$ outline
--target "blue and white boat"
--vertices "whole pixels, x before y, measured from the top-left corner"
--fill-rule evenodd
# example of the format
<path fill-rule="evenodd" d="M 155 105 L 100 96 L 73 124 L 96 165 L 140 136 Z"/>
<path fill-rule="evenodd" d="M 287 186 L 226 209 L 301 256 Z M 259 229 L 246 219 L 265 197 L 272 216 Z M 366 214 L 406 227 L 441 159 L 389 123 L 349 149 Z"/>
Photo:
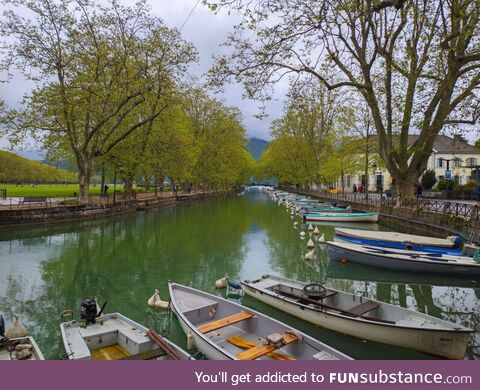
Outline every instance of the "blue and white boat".
<path fill-rule="evenodd" d="M 443 254 L 455 256 L 461 256 L 465 255 L 461 248 L 463 241 L 459 236 L 448 237 L 444 239 L 431 237 L 407 234 L 394 232 L 362 230 L 353 229 L 335 228 L 335 241 L 339 241 L 363 245 L 373 246 L 396 249 L 410 250 L 423 252 Z"/>

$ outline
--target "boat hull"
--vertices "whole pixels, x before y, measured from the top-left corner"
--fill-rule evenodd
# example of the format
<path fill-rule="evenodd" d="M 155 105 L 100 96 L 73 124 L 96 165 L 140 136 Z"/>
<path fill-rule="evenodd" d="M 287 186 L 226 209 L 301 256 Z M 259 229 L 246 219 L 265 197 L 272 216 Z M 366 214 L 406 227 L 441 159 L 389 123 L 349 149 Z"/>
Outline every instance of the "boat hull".
<path fill-rule="evenodd" d="M 336 261 L 343 261 L 345 260 L 365 265 L 378 267 L 396 271 L 415 272 L 425 272 L 434 274 L 453 275 L 457 275 L 465 277 L 480 277 L 480 265 L 461 265 L 438 261 L 428 261 L 417 260 L 413 258 L 397 258 L 380 253 L 376 254 L 370 252 L 355 250 L 335 245 L 335 243 L 327 242 L 327 249 L 330 259 Z"/>
<path fill-rule="evenodd" d="M 420 251 L 431 253 L 445 254 L 450 255 L 457 256 L 461 256 L 465 254 L 462 251 L 454 249 L 421 245 L 412 245 L 405 243 L 388 241 L 368 239 L 364 238 L 358 238 L 340 235 L 335 235 L 335 240 L 363 245 L 375 246 L 387 248 Z"/>
<path fill-rule="evenodd" d="M 262 302 L 310 323 L 338 332 L 370 341 L 402 347 L 438 356 L 446 357 L 450 359 L 463 359 L 468 341 L 470 336 L 468 332 L 430 331 L 419 329 L 405 328 L 353 318 L 347 318 L 333 315 L 325 311 L 312 309 L 304 306 L 300 306 L 261 291 L 246 283 L 242 282 L 242 289 L 244 293 Z"/>
<path fill-rule="evenodd" d="M 313 221 L 319 221 L 342 222 L 370 222 L 374 223 L 378 222 L 378 213 L 320 213 L 318 214 L 312 213 L 310 214 L 305 214 L 304 217 L 306 220 Z"/>

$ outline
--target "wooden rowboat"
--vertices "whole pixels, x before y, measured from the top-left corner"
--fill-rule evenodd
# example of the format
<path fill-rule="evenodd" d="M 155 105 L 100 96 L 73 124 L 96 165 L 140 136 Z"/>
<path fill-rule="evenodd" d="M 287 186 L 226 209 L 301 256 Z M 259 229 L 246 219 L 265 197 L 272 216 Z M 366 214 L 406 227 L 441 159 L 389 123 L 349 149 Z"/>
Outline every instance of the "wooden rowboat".
<path fill-rule="evenodd" d="M 461 237 L 457 236 L 443 238 L 439 238 L 395 232 L 387 231 L 375 231 L 356 229 L 335 228 L 336 235 L 341 236 L 385 241 L 395 243 L 402 243 L 400 244 L 410 243 L 414 245 L 448 248 L 458 248 L 462 243 Z"/>
<path fill-rule="evenodd" d="M 86 325 L 74 320 L 60 324 L 61 335 L 66 353 L 66 358 L 70 360 L 192 360 L 191 355 L 167 339 L 160 336 L 154 331 L 143 326 L 119 313 L 104 314 L 96 318 L 94 323 Z"/>
<path fill-rule="evenodd" d="M 342 359 L 351 360 L 348 356 L 310 337 L 305 334 L 267 316 L 226 299 L 188 287 L 173 283 L 169 283 L 169 287 L 172 310 L 176 314 L 183 329 L 187 336 L 193 338 L 196 348 L 212 360 L 251 360 L 262 359 L 285 360 L 335 360 Z"/>
<path fill-rule="evenodd" d="M 378 222 L 378 212 L 369 212 L 363 213 L 359 212 L 337 213 L 330 213 L 326 212 L 324 213 L 308 213 L 303 215 L 303 219 L 311 221 L 319 221 L 342 222 Z"/>
<path fill-rule="evenodd" d="M 276 276 L 266 275 L 256 280 L 240 282 L 244 293 L 257 299 L 282 311 L 317 325 L 346 334 L 368 340 L 412 349 L 434 355 L 455 359 L 463 359 L 470 335 L 473 330 L 425 314 L 338 290 L 327 288 L 317 284 L 309 284 Z"/>
<path fill-rule="evenodd" d="M 421 272 L 448 275 L 455 275 L 477 279 L 480 277 L 480 263 L 472 258 L 465 256 L 455 256 L 395 249 L 365 246 L 356 244 L 336 241 L 336 242 L 326 242 L 329 258 L 336 261 L 341 261 L 345 260 L 362 264 L 394 270 L 412 272 Z"/>

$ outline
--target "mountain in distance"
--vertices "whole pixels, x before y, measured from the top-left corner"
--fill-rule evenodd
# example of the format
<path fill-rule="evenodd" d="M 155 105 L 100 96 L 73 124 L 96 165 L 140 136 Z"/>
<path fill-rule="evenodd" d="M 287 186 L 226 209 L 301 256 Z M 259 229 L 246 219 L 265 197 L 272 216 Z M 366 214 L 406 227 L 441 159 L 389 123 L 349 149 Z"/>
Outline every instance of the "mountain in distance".
<path fill-rule="evenodd" d="M 250 138 L 249 139 L 247 149 L 252 155 L 256 160 L 258 160 L 266 147 L 268 143 L 268 141 L 254 137 Z"/>

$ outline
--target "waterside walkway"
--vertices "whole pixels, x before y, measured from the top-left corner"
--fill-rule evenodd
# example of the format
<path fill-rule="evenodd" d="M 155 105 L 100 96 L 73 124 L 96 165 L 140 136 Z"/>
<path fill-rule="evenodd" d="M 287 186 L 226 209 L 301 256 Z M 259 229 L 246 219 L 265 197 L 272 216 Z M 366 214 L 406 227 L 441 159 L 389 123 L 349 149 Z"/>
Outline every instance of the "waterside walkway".
<path fill-rule="evenodd" d="M 11 225 L 31 223 L 39 223 L 74 220 L 78 219 L 99 217 L 131 211 L 141 211 L 149 208 L 162 207 L 171 207 L 183 203 L 209 197 L 227 194 L 227 191 L 193 191 L 189 193 L 178 192 L 175 196 L 172 192 L 156 193 L 139 193 L 133 198 L 127 199 L 122 193 L 106 196 L 91 196 L 88 204 L 81 204 L 77 198 L 51 198 L 47 197 L 27 198 L 7 198 L 0 201 L 0 225 Z"/>
<path fill-rule="evenodd" d="M 371 194 L 367 197 L 363 194 L 344 193 L 332 194 L 323 190 L 285 189 L 301 194 L 310 196 L 324 201 L 351 206 L 354 209 L 362 211 L 375 211 L 380 213 L 379 221 L 383 224 L 398 227 L 400 221 L 405 228 L 425 234 L 426 233 L 441 236 L 448 234 L 459 234 L 468 241 L 480 243 L 480 204 L 469 201 L 453 201 L 437 199 L 410 199 L 404 200 L 397 206 L 397 199 L 393 197 L 388 197 L 384 194 Z"/>

